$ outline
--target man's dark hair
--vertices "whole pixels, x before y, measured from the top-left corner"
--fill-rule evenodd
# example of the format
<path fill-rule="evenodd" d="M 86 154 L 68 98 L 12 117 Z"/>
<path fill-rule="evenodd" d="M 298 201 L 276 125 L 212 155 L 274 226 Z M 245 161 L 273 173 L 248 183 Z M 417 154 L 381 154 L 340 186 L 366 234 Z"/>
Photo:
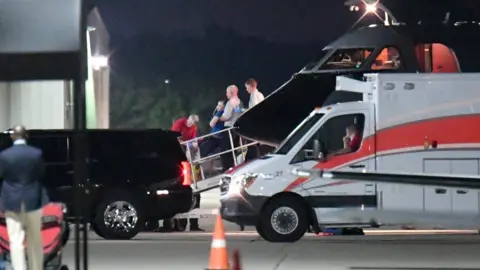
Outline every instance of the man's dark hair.
<path fill-rule="evenodd" d="M 247 80 L 246 80 L 245 84 L 256 88 L 258 84 L 256 80 L 252 78 L 251 78 Z"/>

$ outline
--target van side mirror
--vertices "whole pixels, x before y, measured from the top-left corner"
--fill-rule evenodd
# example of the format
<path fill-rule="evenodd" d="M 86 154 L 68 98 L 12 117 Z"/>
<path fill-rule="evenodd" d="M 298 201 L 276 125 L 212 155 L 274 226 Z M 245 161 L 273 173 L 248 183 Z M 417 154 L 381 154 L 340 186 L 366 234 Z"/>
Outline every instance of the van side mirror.
<path fill-rule="evenodd" d="M 320 141 L 316 139 L 313 142 L 313 156 L 315 159 L 322 158 L 318 156 L 321 154 L 321 150 Z"/>

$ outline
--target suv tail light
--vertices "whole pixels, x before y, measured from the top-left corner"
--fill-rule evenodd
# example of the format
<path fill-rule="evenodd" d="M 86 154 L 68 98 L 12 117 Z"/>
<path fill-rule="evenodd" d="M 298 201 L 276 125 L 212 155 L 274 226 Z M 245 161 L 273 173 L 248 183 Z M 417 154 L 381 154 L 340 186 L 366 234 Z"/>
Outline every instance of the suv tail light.
<path fill-rule="evenodd" d="M 185 161 L 183 161 L 182 163 L 181 161 L 182 173 L 182 185 L 186 186 L 190 186 L 192 184 L 191 175 L 191 168 L 189 163 Z"/>

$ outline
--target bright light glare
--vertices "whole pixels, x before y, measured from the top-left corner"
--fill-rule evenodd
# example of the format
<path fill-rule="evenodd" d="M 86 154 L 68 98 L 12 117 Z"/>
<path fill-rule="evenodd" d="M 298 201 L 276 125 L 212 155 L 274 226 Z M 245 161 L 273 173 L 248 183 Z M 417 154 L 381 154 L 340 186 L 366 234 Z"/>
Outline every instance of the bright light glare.
<path fill-rule="evenodd" d="M 350 11 L 359 11 L 359 7 L 357 6 L 350 6 Z"/>
<path fill-rule="evenodd" d="M 243 182 L 245 178 L 246 175 L 244 174 L 240 174 L 242 175 L 235 176 L 232 178 L 229 187 L 228 194 L 232 194 L 239 195 L 241 192 L 243 188 Z"/>
<path fill-rule="evenodd" d="M 377 8 L 378 7 L 374 4 L 366 4 L 366 12 L 368 13 L 372 13 L 376 12 Z"/>
<path fill-rule="evenodd" d="M 91 58 L 92 66 L 95 70 L 98 70 L 104 67 L 107 67 L 108 65 L 108 57 L 104 56 L 94 56 Z"/>

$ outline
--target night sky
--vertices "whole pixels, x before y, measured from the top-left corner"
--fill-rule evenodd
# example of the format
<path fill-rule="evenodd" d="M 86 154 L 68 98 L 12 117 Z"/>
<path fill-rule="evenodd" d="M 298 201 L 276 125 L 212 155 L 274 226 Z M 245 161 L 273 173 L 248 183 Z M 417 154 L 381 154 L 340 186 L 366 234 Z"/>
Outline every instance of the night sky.
<path fill-rule="evenodd" d="M 225 27 L 231 28 L 242 35 L 262 37 L 271 41 L 276 41 L 300 43 L 312 40 L 317 41 L 329 41 L 343 33 L 358 18 L 359 14 L 350 12 L 344 5 L 344 0 L 140 0 L 136 1 L 128 0 L 93 0 L 100 10 L 111 35 L 113 43 L 122 42 L 144 31 L 155 31 L 158 35 L 167 37 L 173 33 L 182 33 L 188 36 L 201 36 L 206 26 L 213 23 Z M 419 8 L 419 1 L 423 4 L 431 2 L 422 12 L 441 5 L 451 6 L 460 2 L 468 9 L 480 16 L 480 6 L 476 0 L 382 0 L 382 3 L 394 1 L 397 8 L 394 13 L 401 9 L 406 12 L 413 12 Z"/>
<path fill-rule="evenodd" d="M 318 41 L 330 40 L 341 34 L 353 22 L 356 15 L 351 14 L 343 4 L 343 0 L 243 0 L 239 1 L 225 0 L 143 0 L 136 1 L 127 0 L 98 0 L 97 4 L 112 37 L 113 43 L 130 38 L 143 31 L 154 29 L 160 36 L 168 36 L 173 33 L 184 33 L 188 36 L 201 36 L 206 26 L 213 23 L 225 27 L 231 28 L 242 35 L 263 37 L 268 40 L 299 43 L 314 40 Z"/>

